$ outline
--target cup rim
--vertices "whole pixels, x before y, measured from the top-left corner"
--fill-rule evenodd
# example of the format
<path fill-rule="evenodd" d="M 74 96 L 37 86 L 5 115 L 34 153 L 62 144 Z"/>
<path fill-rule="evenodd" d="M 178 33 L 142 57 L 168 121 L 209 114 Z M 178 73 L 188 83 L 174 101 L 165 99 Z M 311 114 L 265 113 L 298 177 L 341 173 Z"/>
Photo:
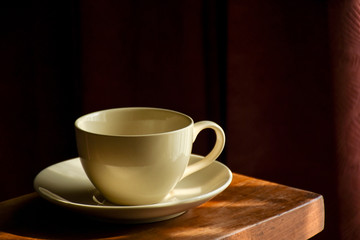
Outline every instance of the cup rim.
<path fill-rule="evenodd" d="M 120 107 L 118 108 L 112 108 L 100 110 L 88 113 L 81 116 L 76 119 L 74 123 L 76 129 L 77 129 L 88 134 L 111 137 L 137 137 L 156 136 L 170 134 L 172 134 L 176 132 L 181 131 L 192 126 L 194 123 L 193 119 L 189 116 L 183 113 L 173 110 L 163 108 L 151 107 Z M 155 110 L 168 112 L 176 114 L 186 118 L 190 121 L 190 123 L 184 127 L 169 131 L 156 133 L 142 134 L 106 134 L 89 131 L 82 128 L 79 125 L 80 122 L 91 115 L 94 115 L 100 113 L 117 110 L 125 110 L 127 109 L 129 110 L 134 109 L 138 109 Z"/>

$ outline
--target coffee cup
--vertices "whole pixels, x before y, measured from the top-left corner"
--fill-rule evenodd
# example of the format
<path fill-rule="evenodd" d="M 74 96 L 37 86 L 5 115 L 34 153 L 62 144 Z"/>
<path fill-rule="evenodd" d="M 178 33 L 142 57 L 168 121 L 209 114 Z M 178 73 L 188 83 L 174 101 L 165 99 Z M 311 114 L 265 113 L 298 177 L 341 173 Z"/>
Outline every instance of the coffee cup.
<path fill-rule="evenodd" d="M 104 198 L 115 204 L 122 205 L 145 205 L 159 203 L 167 196 L 179 181 L 189 175 L 206 167 L 216 160 L 224 148 L 225 140 L 225 133 L 219 125 L 211 121 L 194 122 L 189 116 L 175 111 L 165 109 L 140 107 L 120 108 L 104 110 L 88 114 L 78 118 L 75 122 L 76 139 L 79 157 L 87 176 Z M 207 128 L 214 129 L 216 136 L 216 141 L 212 151 L 201 160 L 193 164 L 188 165 L 191 154 L 193 143 L 200 131 Z"/>

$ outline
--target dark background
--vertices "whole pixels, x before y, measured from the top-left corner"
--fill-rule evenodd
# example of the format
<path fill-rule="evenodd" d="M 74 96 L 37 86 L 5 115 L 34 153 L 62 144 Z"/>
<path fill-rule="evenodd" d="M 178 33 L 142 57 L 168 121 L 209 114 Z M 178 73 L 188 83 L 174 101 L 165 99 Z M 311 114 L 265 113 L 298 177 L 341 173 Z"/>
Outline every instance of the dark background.
<path fill-rule="evenodd" d="M 24 2 L 0 7 L 0 135 L 0 201 L 33 191 L 31 183 L 38 172 L 49 165 L 77 156 L 73 124 L 77 117 L 89 112 L 113 107 L 146 106 L 174 109 L 192 116 L 195 121 L 207 119 L 219 123 L 225 130 L 227 137 L 226 148 L 219 160 L 227 164 L 232 171 L 320 193 L 325 197 L 326 215 L 325 230 L 315 239 L 360 239 L 360 197 L 360 150 L 359 104 L 360 94 L 359 58 L 360 50 L 360 4 L 358 0 L 338 1 L 235 0 L 133 1 L 34 1 Z M 205 154 L 214 142 L 211 132 L 204 132 L 196 143 L 194 152 Z"/>

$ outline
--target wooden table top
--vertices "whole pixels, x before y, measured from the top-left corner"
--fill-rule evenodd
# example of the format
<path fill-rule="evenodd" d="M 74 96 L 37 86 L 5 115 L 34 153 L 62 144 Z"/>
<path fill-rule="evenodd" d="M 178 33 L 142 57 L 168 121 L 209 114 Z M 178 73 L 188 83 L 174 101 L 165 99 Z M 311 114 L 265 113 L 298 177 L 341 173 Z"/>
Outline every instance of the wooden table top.
<path fill-rule="evenodd" d="M 128 225 L 104 222 L 90 219 L 82 215 L 52 204 L 43 199 L 35 193 L 0 202 L 0 239 L 118 239 L 184 239 L 188 238 L 195 239 L 241 239 L 264 240 L 268 239 L 285 240 L 308 239 L 324 229 L 324 208 L 323 197 L 318 194 L 273 183 L 233 173 L 233 180 L 230 186 L 223 192 L 210 201 L 195 208 L 176 218 L 160 222 Z"/>

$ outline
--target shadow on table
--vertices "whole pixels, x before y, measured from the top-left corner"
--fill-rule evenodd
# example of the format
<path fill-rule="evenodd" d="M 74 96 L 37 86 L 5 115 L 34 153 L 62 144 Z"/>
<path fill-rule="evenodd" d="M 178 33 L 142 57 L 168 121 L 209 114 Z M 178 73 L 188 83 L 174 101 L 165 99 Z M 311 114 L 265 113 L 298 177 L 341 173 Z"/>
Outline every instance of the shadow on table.
<path fill-rule="evenodd" d="M 42 199 L 36 195 L 30 196 L 25 200 L 16 204 L 16 209 L 11 207 L 3 208 L 0 206 L 1 215 L 6 215 L 6 218 L 2 217 L 0 224 L 0 230 L 3 232 L 18 236 L 46 239 L 85 239 L 104 238 L 128 234 L 136 229 L 135 225 L 123 225 L 96 220 L 84 215 L 75 213 L 70 210 L 54 205 Z"/>

